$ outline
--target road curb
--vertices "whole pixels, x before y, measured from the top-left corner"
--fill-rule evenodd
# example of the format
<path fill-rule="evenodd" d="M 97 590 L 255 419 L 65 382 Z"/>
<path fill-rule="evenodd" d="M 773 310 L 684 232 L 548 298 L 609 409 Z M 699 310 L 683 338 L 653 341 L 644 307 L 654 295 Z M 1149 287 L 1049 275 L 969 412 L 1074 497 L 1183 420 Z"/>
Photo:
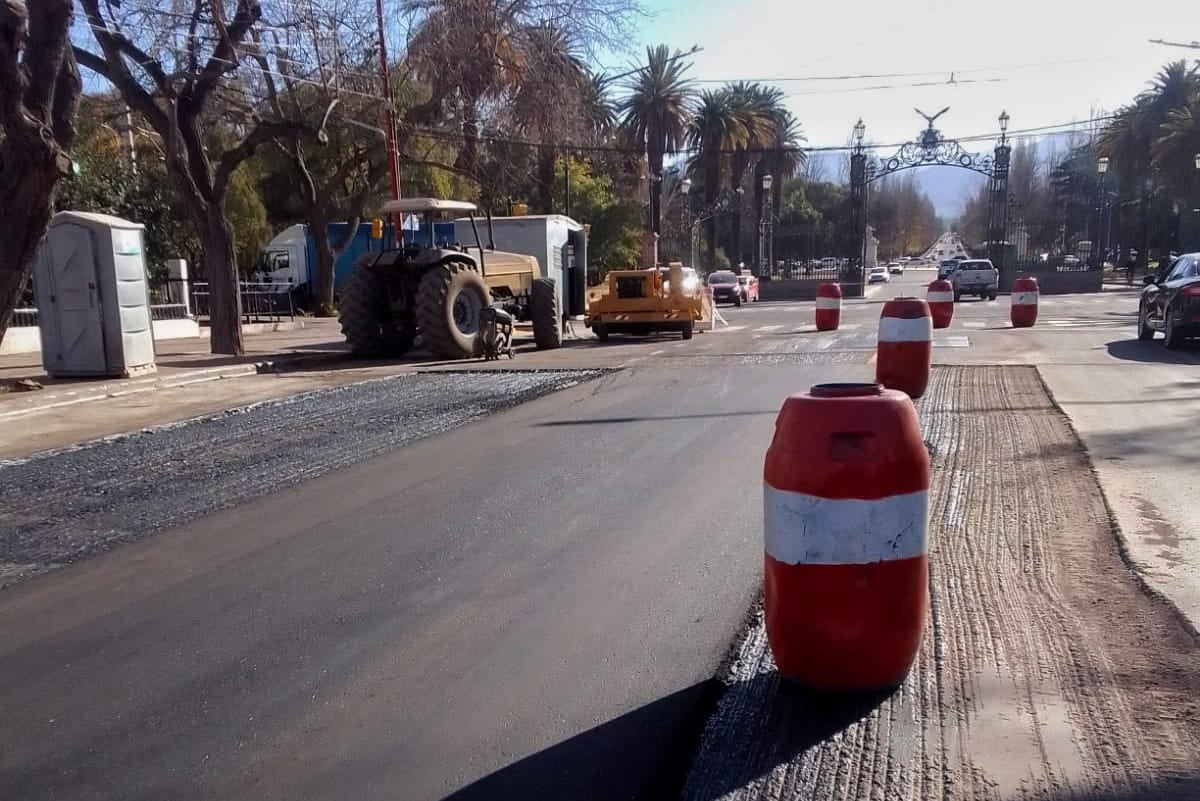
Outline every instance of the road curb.
<path fill-rule="evenodd" d="M 0 411 L 0 419 L 10 419 L 35 414 L 42 411 L 110 399 L 119 398 L 151 391 L 181 387 L 205 382 L 260 373 L 261 362 L 211 368 L 203 368 L 179 373 L 168 378 L 138 379 L 114 385 L 114 388 L 106 390 L 103 384 L 96 386 L 92 392 L 82 396 L 30 406 L 24 408 Z"/>

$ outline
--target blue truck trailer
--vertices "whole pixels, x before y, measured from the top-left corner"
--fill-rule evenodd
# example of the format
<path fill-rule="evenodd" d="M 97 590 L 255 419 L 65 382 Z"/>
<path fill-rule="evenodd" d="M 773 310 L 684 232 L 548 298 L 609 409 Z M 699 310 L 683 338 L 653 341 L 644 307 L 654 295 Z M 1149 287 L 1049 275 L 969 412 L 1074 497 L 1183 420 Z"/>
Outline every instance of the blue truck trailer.
<path fill-rule="evenodd" d="M 261 250 L 256 278 L 257 282 L 269 284 L 280 292 L 292 292 L 295 303 L 304 308 L 310 307 L 317 276 L 317 256 L 315 239 L 308 224 L 293 224 L 277 235 Z M 382 240 L 371 239 L 371 223 L 367 221 L 360 224 L 351 239 L 334 260 L 334 294 L 336 298 L 346 277 L 353 271 L 360 257 L 368 253 L 393 248 L 394 237 L 392 225 L 385 225 Z M 455 233 L 454 222 L 434 224 L 434 235 L 438 242 L 454 242 Z M 329 223 L 327 230 L 330 243 L 335 246 L 341 239 L 347 227 L 347 222 Z M 425 232 L 418 227 L 406 228 L 403 233 L 406 239 L 425 237 Z"/>

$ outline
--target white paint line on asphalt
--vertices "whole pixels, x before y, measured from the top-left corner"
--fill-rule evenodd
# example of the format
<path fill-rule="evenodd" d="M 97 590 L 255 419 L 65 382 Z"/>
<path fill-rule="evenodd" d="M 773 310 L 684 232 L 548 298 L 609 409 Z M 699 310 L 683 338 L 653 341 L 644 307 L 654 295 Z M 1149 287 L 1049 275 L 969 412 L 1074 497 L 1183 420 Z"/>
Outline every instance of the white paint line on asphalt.
<path fill-rule="evenodd" d="M 933 342 L 933 347 L 965 348 L 969 346 L 969 339 L 965 336 L 950 336 L 940 338 L 936 336 Z"/>
<path fill-rule="evenodd" d="M 648 355 L 653 356 L 659 355 L 665 352 L 665 350 L 663 349 L 659 349 L 654 351 L 653 351 Z"/>
<path fill-rule="evenodd" d="M 987 321 L 961 321 L 962 327 L 973 329 L 981 329 L 987 326 Z"/>
<path fill-rule="evenodd" d="M 736 325 L 734 326 L 727 326 L 724 328 L 717 330 L 727 332 L 733 332 L 743 330 L 747 327 L 746 326 Z"/>
<path fill-rule="evenodd" d="M 757 332 L 769 332 L 776 331 L 784 327 L 783 325 L 779 324 L 773 325 L 765 325 L 757 327 L 754 331 Z"/>

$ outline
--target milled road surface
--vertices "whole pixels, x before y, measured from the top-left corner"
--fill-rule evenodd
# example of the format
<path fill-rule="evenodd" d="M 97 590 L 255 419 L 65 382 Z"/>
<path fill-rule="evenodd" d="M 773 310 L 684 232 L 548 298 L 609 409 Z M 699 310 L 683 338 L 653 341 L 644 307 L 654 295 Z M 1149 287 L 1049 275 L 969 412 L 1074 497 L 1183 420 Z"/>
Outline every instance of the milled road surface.
<path fill-rule="evenodd" d="M 888 698 L 822 700 L 781 685 L 774 673 L 759 618 L 751 628 L 728 672 L 729 688 L 708 728 L 684 795 L 689 801 L 769 799 L 1175 799 L 1200 797 L 1200 649 L 1174 611 L 1148 596 L 1120 557 L 1098 486 L 1065 419 L 1051 404 L 1032 368 L 940 368 L 919 408 L 934 467 L 931 507 L 931 611 L 918 662 L 902 690 Z"/>

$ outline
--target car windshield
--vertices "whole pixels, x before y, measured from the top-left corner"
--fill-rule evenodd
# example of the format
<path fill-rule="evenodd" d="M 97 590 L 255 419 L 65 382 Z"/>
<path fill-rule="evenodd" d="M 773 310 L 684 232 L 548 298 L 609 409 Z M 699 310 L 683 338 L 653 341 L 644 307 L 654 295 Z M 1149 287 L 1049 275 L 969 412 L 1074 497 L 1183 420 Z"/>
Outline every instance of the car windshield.
<path fill-rule="evenodd" d="M 708 282 L 711 284 L 730 284 L 737 283 L 737 276 L 732 273 L 719 273 L 712 273 L 708 278 Z"/>
<path fill-rule="evenodd" d="M 871 267 L 871 272 L 880 272 L 886 269 L 882 266 Z"/>
<path fill-rule="evenodd" d="M 983 269 L 987 269 L 992 266 L 986 261 L 968 261 L 966 262 L 962 262 L 958 265 L 960 269 L 976 269 L 974 270 Z"/>

